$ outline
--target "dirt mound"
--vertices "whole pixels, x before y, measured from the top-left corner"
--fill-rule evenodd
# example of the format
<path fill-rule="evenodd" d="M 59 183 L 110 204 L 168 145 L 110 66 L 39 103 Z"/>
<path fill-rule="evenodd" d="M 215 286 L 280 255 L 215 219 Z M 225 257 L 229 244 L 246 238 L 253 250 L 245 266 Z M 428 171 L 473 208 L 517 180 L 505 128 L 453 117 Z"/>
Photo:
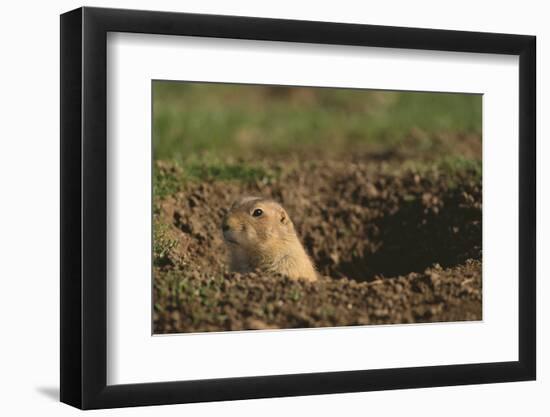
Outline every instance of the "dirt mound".
<path fill-rule="evenodd" d="M 243 275 L 227 273 L 215 278 L 195 273 L 178 280 L 172 274 L 166 277 L 172 298 L 168 308 L 155 310 L 155 331 L 161 333 L 257 329 L 318 327 L 377 324 L 477 320 L 481 319 L 481 262 L 468 260 L 464 265 L 449 269 L 434 266 L 421 273 L 412 273 L 408 275 L 362 283 L 347 279 L 335 280 L 325 277 L 318 282 L 293 281 L 285 277 L 252 273 Z"/>
<path fill-rule="evenodd" d="M 306 162 L 299 160 L 265 163 L 257 169 L 267 174 L 251 181 L 236 181 L 205 178 L 200 181 L 174 181 L 175 188 L 155 201 L 154 286 L 154 321 L 156 333 L 273 328 L 308 327 L 481 319 L 481 183 L 479 170 L 474 166 L 462 166 L 458 169 L 440 166 L 429 169 L 413 167 L 391 167 L 383 163 L 357 163 L 352 157 L 349 161 Z M 259 273 L 243 275 L 229 274 L 226 269 L 226 249 L 221 237 L 220 222 L 232 201 L 241 195 L 257 195 L 276 199 L 284 205 L 296 225 L 297 232 L 324 278 L 318 283 L 293 282 L 283 277 L 269 277 Z M 154 168 L 167 178 L 179 178 L 181 169 L 169 164 L 160 163 Z"/>

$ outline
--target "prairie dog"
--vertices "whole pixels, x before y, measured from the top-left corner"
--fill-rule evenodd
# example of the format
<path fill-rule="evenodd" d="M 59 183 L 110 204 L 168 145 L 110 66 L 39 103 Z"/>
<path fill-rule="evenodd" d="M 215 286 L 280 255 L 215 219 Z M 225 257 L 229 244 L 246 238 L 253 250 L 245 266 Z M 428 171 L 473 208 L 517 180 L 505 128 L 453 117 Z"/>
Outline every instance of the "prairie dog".
<path fill-rule="evenodd" d="M 230 252 L 230 266 L 233 271 L 246 272 L 258 269 L 268 272 L 279 273 L 293 279 L 317 280 L 317 274 L 311 260 L 305 251 L 297 236 L 292 222 L 284 208 L 275 201 L 256 197 L 245 197 L 236 201 L 224 219 L 222 225 L 223 236 Z"/>

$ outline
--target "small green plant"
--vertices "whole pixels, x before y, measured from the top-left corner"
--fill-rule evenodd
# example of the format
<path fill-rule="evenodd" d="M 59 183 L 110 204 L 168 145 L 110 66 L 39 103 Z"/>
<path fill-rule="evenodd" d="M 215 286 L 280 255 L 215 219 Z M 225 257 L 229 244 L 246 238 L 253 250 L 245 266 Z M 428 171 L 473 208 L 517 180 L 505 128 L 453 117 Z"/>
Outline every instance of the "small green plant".
<path fill-rule="evenodd" d="M 302 295 L 300 291 L 297 289 L 292 289 L 291 292 L 290 296 L 293 301 L 295 302 L 301 299 Z"/>
<path fill-rule="evenodd" d="M 159 222 L 155 222 L 153 229 L 153 264 L 156 266 L 161 266 L 170 263 L 169 255 L 171 251 L 177 247 L 178 241 L 174 239 L 169 238 L 167 232 L 169 227 Z"/>

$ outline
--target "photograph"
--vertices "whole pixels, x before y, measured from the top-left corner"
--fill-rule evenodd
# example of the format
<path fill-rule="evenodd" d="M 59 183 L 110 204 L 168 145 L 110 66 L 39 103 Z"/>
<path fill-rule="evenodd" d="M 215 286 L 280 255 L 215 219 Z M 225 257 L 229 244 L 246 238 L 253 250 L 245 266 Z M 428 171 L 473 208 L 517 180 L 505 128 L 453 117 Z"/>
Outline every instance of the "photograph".
<path fill-rule="evenodd" d="M 482 94 L 378 90 L 332 87 L 235 84 L 169 80 L 152 80 L 152 260 L 153 334 L 163 334 L 473 321 L 482 321 Z"/>

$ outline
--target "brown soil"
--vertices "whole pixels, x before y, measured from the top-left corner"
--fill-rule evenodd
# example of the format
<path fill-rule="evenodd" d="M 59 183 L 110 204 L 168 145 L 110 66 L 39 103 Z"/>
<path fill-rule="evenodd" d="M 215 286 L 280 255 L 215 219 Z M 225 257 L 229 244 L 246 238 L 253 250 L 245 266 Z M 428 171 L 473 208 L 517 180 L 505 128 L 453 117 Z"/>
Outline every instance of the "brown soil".
<path fill-rule="evenodd" d="M 269 169 L 278 175 L 246 183 L 231 181 L 190 181 L 183 183 L 178 191 L 154 203 L 158 223 L 166 225 L 165 239 L 179 242 L 154 259 L 154 332 L 159 333 L 334 326 L 445 321 L 480 320 L 482 311 L 481 242 L 481 184 L 479 173 L 466 169 L 451 172 L 440 169 L 424 170 L 401 168 L 374 161 L 368 164 L 350 158 L 346 161 L 314 163 L 292 160 L 269 164 Z M 323 277 L 319 282 L 310 283 L 257 273 L 241 275 L 228 272 L 226 265 L 227 252 L 220 231 L 221 220 L 234 198 L 248 194 L 274 198 L 285 206 L 295 224 L 300 237 Z M 154 169 L 170 171 L 178 169 L 166 163 L 158 163 Z"/>

